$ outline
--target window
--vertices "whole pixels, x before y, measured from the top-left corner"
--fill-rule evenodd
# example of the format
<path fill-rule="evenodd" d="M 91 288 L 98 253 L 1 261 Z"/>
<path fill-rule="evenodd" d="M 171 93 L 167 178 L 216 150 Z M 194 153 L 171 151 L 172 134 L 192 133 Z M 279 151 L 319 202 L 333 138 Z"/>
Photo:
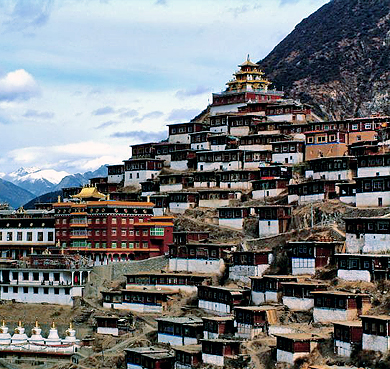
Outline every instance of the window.
<path fill-rule="evenodd" d="M 3 293 L 8 293 L 8 286 L 4 286 L 3 289 Z"/>
<path fill-rule="evenodd" d="M 121 234 L 124 238 L 126 235 L 126 230 L 121 230 Z"/>
<path fill-rule="evenodd" d="M 164 236 L 164 228 L 153 228 L 151 229 L 150 230 L 150 236 Z"/>
<path fill-rule="evenodd" d="M 126 248 L 126 242 L 122 242 L 121 244 L 121 248 Z"/>
<path fill-rule="evenodd" d="M 22 275 L 24 281 L 28 281 L 29 279 L 29 273 L 27 272 L 23 272 Z"/>
<path fill-rule="evenodd" d="M 39 273 L 37 272 L 33 272 L 33 280 L 35 281 L 39 281 Z"/>
<path fill-rule="evenodd" d="M 46 286 L 43 290 L 44 292 L 44 294 L 49 294 L 49 290 Z"/>
<path fill-rule="evenodd" d="M 320 143 L 326 142 L 326 136 L 318 136 L 317 138 L 317 142 Z"/>
<path fill-rule="evenodd" d="M 113 248 L 117 248 L 117 243 L 116 242 L 112 242 L 111 248 L 112 247 Z"/>
<path fill-rule="evenodd" d="M 143 230 L 143 236 L 148 236 L 148 230 Z"/>
<path fill-rule="evenodd" d="M 65 219 L 63 219 L 62 222 L 62 224 L 65 224 L 63 225 L 67 224 L 67 220 Z"/>
<path fill-rule="evenodd" d="M 18 292 L 18 287 L 13 287 L 13 293 L 17 294 Z"/>
<path fill-rule="evenodd" d="M 28 287 L 23 287 L 23 292 L 24 294 L 28 294 Z"/>
<path fill-rule="evenodd" d="M 38 294 L 38 287 L 33 287 L 33 292 L 34 294 Z"/>
<path fill-rule="evenodd" d="M 117 224 L 117 219 L 116 218 L 112 218 L 111 223 L 113 224 Z"/>
<path fill-rule="evenodd" d="M 54 281 L 60 281 L 60 274 L 58 273 L 54 273 Z"/>
<path fill-rule="evenodd" d="M 134 243 L 132 242 L 129 243 L 129 248 L 133 249 L 134 247 Z"/>
<path fill-rule="evenodd" d="M 148 248 L 148 242 L 143 242 L 143 248 Z"/>
<path fill-rule="evenodd" d="M 37 237 L 37 241 L 43 241 L 43 232 L 38 232 Z"/>
<path fill-rule="evenodd" d="M 134 231 L 132 230 L 129 231 L 129 236 L 134 236 Z"/>
<path fill-rule="evenodd" d="M 358 124 L 352 124 L 352 130 L 358 130 Z"/>
<path fill-rule="evenodd" d="M 124 225 L 126 225 L 126 218 L 122 218 L 121 220 L 121 224 Z"/>
<path fill-rule="evenodd" d="M 22 241 L 22 232 L 17 232 L 17 241 Z"/>
<path fill-rule="evenodd" d="M 53 241 L 54 239 L 54 233 L 52 232 L 48 232 L 48 241 Z"/>
<path fill-rule="evenodd" d="M 116 236 L 116 229 L 112 229 L 112 233 L 111 231 L 112 235 L 112 236 Z"/>
<path fill-rule="evenodd" d="M 54 288 L 54 294 L 59 295 L 59 288 Z"/>
<path fill-rule="evenodd" d="M 12 232 L 7 232 L 7 241 L 12 241 Z"/>

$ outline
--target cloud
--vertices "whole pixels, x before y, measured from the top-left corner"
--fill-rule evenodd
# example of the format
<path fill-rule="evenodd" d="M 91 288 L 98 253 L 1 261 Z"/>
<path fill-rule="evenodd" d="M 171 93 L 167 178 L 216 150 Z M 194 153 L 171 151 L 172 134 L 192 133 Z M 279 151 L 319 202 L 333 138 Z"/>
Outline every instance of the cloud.
<path fill-rule="evenodd" d="M 4 22 L 3 23 L 8 31 L 18 31 L 27 29 L 40 27 L 44 25 L 48 22 L 53 7 L 54 1 L 52 0 L 17 0 L 9 16 L 10 19 Z"/>
<path fill-rule="evenodd" d="M 110 121 L 105 122 L 94 128 L 99 129 L 100 129 L 115 125 L 119 124 L 121 122 L 115 121 L 110 120 Z"/>
<path fill-rule="evenodd" d="M 299 2 L 299 0 L 280 0 L 280 5 L 283 6 L 290 4 L 294 4 Z"/>
<path fill-rule="evenodd" d="M 46 119 L 50 119 L 54 118 L 55 114 L 52 112 L 39 112 L 36 110 L 29 109 L 31 110 L 27 110 L 23 117 L 28 118 L 33 118 Z"/>
<path fill-rule="evenodd" d="M 233 14 L 233 15 L 236 19 L 239 15 L 257 10 L 257 9 L 261 8 L 261 6 L 260 4 L 250 5 L 245 4 L 243 5 L 238 7 L 230 8 L 227 11 Z M 281 1 L 285 1 L 287 0 L 283 0 Z"/>
<path fill-rule="evenodd" d="M 180 90 L 176 92 L 175 96 L 182 99 L 194 96 L 199 95 L 210 92 L 211 90 L 210 88 L 202 86 L 199 86 L 194 89 L 186 90 Z"/>
<path fill-rule="evenodd" d="M 155 5 L 157 5 L 166 6 L 167 4 L 167 0 L 156 0 Z"/>
<path fill-rule="evenodd" d="M 134 109 L 129 109 L 131 110 L 124 110 L 124 111 L 120 113 L 120 117 L 124 118 L 129 117 L 135 117 L 139 115 L 138 111 Z"/>
<path fill-rule="evenodd" d="M 163 113 L 160 111 L 153 111 L 146 114 L 145 114 L 141 117 L 140 117 L 133 119 L 133 122 L 141 122 L 145 120 L 146 119 L 157 119 L 163 116 Z"/>
<path fill-rule="evenodd" d="M 168 117 L 168 120 L 173 121 L 187 121 L 192 119 L 200 113 L 201 112 L 197 109 L 175 109 L 170 112 L 170 113 Z"/>
<path fill-rule="evenodd" d="M 95 115 L 102 115 L 111 114 L 115 113 L 115 109 L 109 106 L 104 106 L 106 107 L 99 108 L 93 111 L 92 114 Z"/>
<path fill-rule="evenodd" d="M 70 172 L 79 172 L 82 170 L 91 170 L 96 168 L 103 164 L 111 164 L 119 162 L 129 155 L 129 150 L 128 145 L 110 145 L 105 143 L 86 141 L 82 142 L 53 146 L 34 146 L 13 150 L 8 153 L 8 158 L 15 161 L 18 165 L 25 166 L 29 166 L 33 165 L 42 168 L 48 168 L 66 170 Z"/>
<path fill-rule="evenodd" d="M 116 132 L 111 135 L 111 137 L 116 138 L 131 138 L 137 141 L 144 141 L 142 142 L 148 141 L 152 142 L 153 141 L 160 141 L 164 139 L 166 139 L 167 135 L 166 131 L 153 132 L 141 131 L 127 131 L 125 132 Z"/>
<path fill-rule="evenodd" d="M 34 79 L 31 74 L 30 74 L 23 69 L 20 69 L 15 71 L 10 72 L 0 79 L 0 101 L 6 101 L 8 102 L 13 101 L 28 100 L 41 94 L 39 87 Z"/>

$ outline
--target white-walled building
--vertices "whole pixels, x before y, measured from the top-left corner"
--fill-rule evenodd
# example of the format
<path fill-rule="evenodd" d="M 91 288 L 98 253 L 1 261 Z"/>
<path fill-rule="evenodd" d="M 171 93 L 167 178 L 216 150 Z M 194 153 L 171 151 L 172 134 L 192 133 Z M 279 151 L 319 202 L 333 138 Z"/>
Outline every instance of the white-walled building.
<path fill-rule="evenodd" d="M 282 283 L 287 282 L 297 282 L 298 278 L 294 276 L 288 275 L 264 275 L 261 277 L 250 277 L 251 281 L 251 300 L 254 305 L 260 305 L 267 302 L 282 302 L 283 287 Z"/>
<path fill-rule="evenodd" d="M 169 271 L 182 271 L 202 273 L 222 274 L 225 268 L 225 260 L 227 252 L 236 245 L 228 244 L 217 244 L 202 242 L 197 243 L 195 242 L 182 244 L 177 244 L 169 245 Z"/>
<path fill-rule="evenodd" d="M 310 281 L 286 282 L 282 282 L 283 293 L 282 301 L 283 305 L 287 306 L 291 310 L 296 310 L 305 311 L 309 310 L 314 307 L 314 297 L 311 292 L 321 290 L 327 290 L 328 285 L 320 281 L 308 280 Z"/>
<path fill-rule="evenodd" d="M 231 314 L 235 306 L 245 306 L 249 304 L 249 302 L 251 291 L 248 289 L 230 288 L 218 286 L 213 286 L 200 285 L 198 288 L 198 306 L 199 308 L 224 314 Z"/>
<path fill-rule="evenodd" d="M 314 301 L 313 318 L 314 322 L 323 322 L 342 321 L 357 320 L 360 315 L 366 313 L 371 307 L 370 296 L 366 294 L 356 294 L 351 292 L 339 291 L 313 291 Z"/>
<path fill-rule="evenodd" d="M 6 257 L 16 259 L 35 253 L 40 253 L 49 248 L 55 247 L 55 228 L 54 211 L 40 210 L 27 210 L 22 209 L 18 210 L 0 210 L 0 237 L 1 257 Z"/>
<path fill-rule="evenodd" d="M 89 279 L 91 268 L 84 267 L 71 257 L 63 255 L 55 255 L 51 256 L 41 255 L 34 255 L 30 257 L 30 265 L 25 267 L 17 266 L 11 266 L 0 268 L 0 296 L 2 300 L 7 300 L 28 303 L 46 303 L 73 306 L 74 298 L 78 297 L 82 297 L 85 285 Z"/>
<path fill-rule="evenodd" d="M 390 251 L 390 217 L 384 216 L 382 217 L 367 217 L 345 218 L 344 219 L 346 226 L 346 237 L 345 244 L 347 253 L 378 253 Z"/>
<path fill-rule="evenodd" d="M 117 165 L 107 165 L 108 175 L 107 182 L 110 183 L 117 184 L 121 183 L 124 179 L 124 164 L 119 164 Z"/>
<path fill-rule="evenodd" d="M 367 350 L 378 351 L 384 354 L 388 353 L 390 349 L 390 315 L 361 315 L 363 329 L 362 342 L 362 349 Z"/>
<path fill-rule="evenodd" d="M 242 230 L 244 225 L 244 221 L 249 215 L 249 208 L 229 207 L 222 207 L 218 209 L 219 225 L 225 227 L 236 229 L 238 230 Z"/>
<path fill-rule="evenodd" d="M 315 180 L 323 179 L 328 180 L 341 180 L 352 181 L 356 175 L 357 165 L 356 158 L 349 156 L 342 156 L 337 157 L 324 157 L 313 159 L 307 161 L 308 168 L 305 172 L 305 178 L 311 178 Z"/>
<path fill-rule="evenodd" d="M 161 317 L 156 319 L 158 324 L 157 341 L 160 343 L 164 343 L 169 344 L 172 346 L 178 346 L 193 345 L 198 343 L 198 340 L 202 338 L 203 332 L 203 320 L 200 318 L 188 316 L 183 317 Z"/>
<path fill-rule="evenodd" d="M 177 123 L 168 125 L 169 132 L 168 143 L 176 143 L 191 144 L 191 134 L 197 132 L 205 131 L 208 127 L 206 124 L 193 122 L 189 122 L 185 123 Z"/>
<path fill-rule="evenodd" d="M 233 260 L 232 264 L 229 268 L 229 279 L 236 280 L 240 280 L 244 282 L 251 282 L 249 277 L 254 276 L 262 276 L 269 267 L 273 259 L 272 249 L 262 249 L 264 250 L 252 251 L 237 251 L 233 252 Z"/>
<path fill-rule="evenodd" d="M 275 334 L 277 341 L 277 362 L 284 362 L 293 365 L 296 359 L 307 356 L 318 346 L 318 342 L 324 340 L 324 337 L 309 333 L 291 333 L 287 334 Z"/>
<path fill-rule="evenodd" d="M 305 141 L 280 141 L 276 142 L 272 142 L 272 162 L 276 163 L 291 164 L 289 165 L 299 164 L 304 161 L 305 145 Z"/>
<path fill-rule="evenodd" d="M 334 254 L 341 251 L 343 247 L 343 242 L 333 241 L 331 238 L 330 240 L 312 241 L 291 241 L 286 244 L 285 248 L 289 250 L 292 272 L 293 275 L 300 275 L 307 274 L 314 275 L 317 270 L 326 266 L 334 261 Z"/>
<path fill-rule="evenodd" d="M 131 186 L 137 186 L 141 183 L 149 179 L 155 179 L 163 168 L 164 160 L 147 158 L 141 158 L 139 159 L 134 159 L 124 160 L 124 187 Z"/>
<path fill-rule="evenodd" d="M 333 322 L 334 328 L 333 336 L 334 340 L 334 353 L 339 356 L 351 357 L 352 352 L 356 352 L 360 350 L 362 345 L 362 335 L 363 331 L 362 326 L 362 321 L 345 321 Z"/>

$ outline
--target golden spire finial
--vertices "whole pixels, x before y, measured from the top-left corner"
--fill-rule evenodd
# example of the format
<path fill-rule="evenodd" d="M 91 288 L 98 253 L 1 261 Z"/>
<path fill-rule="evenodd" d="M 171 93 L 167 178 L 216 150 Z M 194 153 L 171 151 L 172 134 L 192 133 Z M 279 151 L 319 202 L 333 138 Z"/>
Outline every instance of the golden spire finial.
<path fill-rule="evenodd" d="M 38 328 L 39 328 L 38 320 L 36 319 L 35 323 L 35 327 Z"/>
<path fill-rule="evenodd" d="M 2 327 L 5 327 L 5 321 L 6 320 L 2 319 Z"/>
<path fill-rule="evenodd" d="M 73 329 L 73 325 L 71 320 L 70 322 L 69 327 L 69 329 Z"/>
<path fill-rule="evenodd" d="M 55 323 L 53 320 L 52 323 L 51 328 L 54 329 L 55 327 Z"/>
<path fill-rule="evenodd" d="M 18 326 L 21 327 L 22 327 L 22 322 L 20 319 L 18 322 Z"/>
<path fill-rule="evenodd" d="M 250 60 L 250 56 L 251 55 L 247 54 L 247 59 L 248 63 Z"/>

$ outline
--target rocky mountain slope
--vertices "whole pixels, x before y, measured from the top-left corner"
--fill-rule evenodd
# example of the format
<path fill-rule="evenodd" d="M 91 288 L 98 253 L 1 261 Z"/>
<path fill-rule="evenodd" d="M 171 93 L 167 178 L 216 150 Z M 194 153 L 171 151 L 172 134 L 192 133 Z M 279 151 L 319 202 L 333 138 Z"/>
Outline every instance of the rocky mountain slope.
<path fill-rule="evenodd" d="M 390 90 L 390 72 L 389 68 L 390 56 L 390 0 L 332 0 L 299 24 L 260 64 L 277 89 L 283 88 L 288 96 L 296 98 L 313 106 L 316 113 L 325 118 L 334 119 L 363 116 L 378 113 L 390 115 L 390 105 L 388 101 Z"/>

